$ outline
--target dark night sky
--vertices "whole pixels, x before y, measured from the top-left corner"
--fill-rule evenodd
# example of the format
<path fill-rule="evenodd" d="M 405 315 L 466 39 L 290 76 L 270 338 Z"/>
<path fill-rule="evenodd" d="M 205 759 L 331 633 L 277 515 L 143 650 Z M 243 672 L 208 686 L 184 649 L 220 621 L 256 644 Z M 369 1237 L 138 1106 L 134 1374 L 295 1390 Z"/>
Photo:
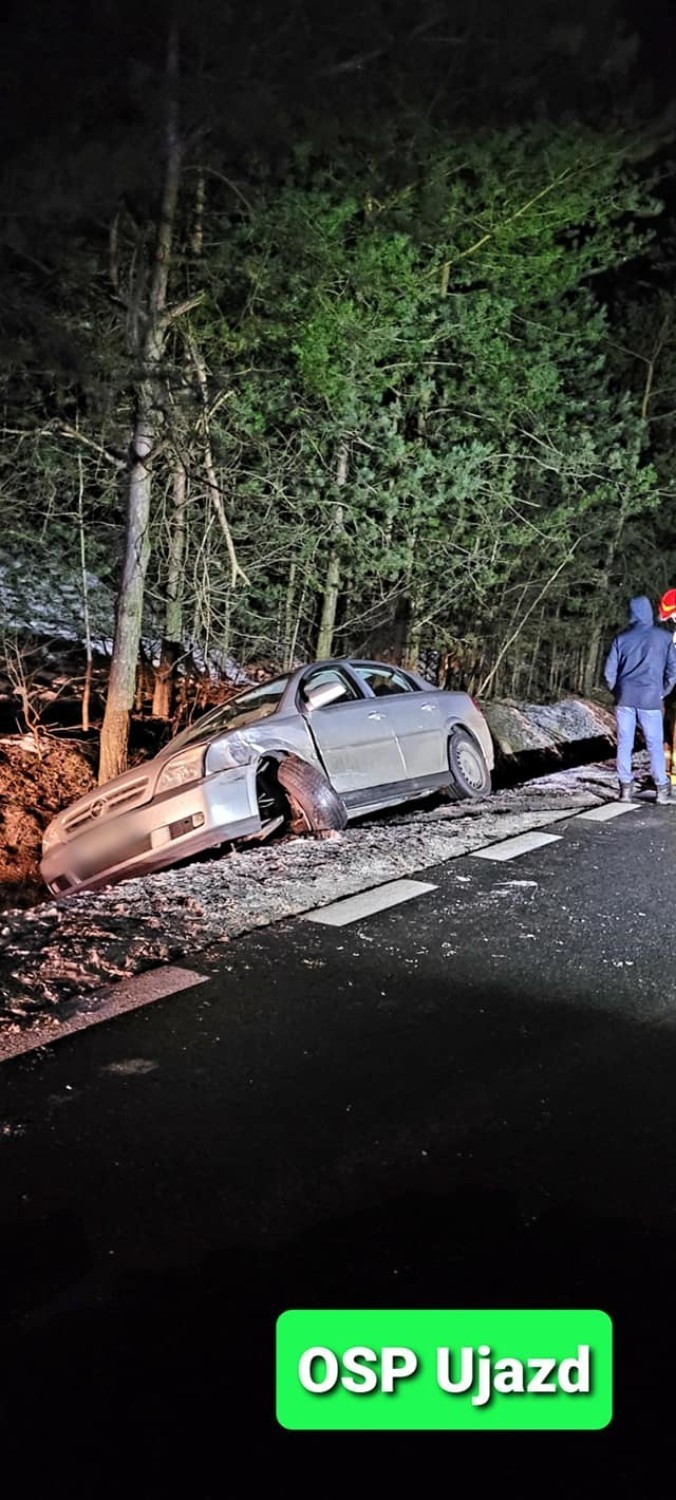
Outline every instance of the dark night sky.
<path fill-rule="evenodd" d="M 556 0 L 345 0 L 339 7 L 324 0 L 252 0 L 247 6 L 215 0 L 176 0 L 185 7 L 182 32 L 183 120 L 192 152 L 198 142 L 212 164 L 244 178 L 253 160 L 282 171 L 292 139 L 312 139 L 317 155 L 350 137 L 369 145 L 371 124 L 389 120 L 402 138 L 411 137 L 430 118 L 442 128 L 504 127 L 541 113 L 613 123 L 624 114 L 649 118 L 673 106 L 672 60 L 676 52 L 676 15 L 667 0 Z M 11 0 L 0 30 L 0 70 L 4 147 L 0 179 L 0 244 L 54 263 L 50 235 L 78 218 L 100 229 L 123 199 L 152 211 L 162 150 L 162 87 L 168 8 L 163 0 Z M 617 27 L 637 39 L 628 70 L 618 66 Z"/>
<path fill-rule="evenodd" d="M 194 0 L 187 6 L 188 30 L 201 30 L 211 56 L 226 58 L 224 84 L 234 85 L 237 75 L 290 89 L 297 100 L 305 93 L 314 109 L 334 109 L 337 98 L 356 97 L 367 87 L 382 88 L 403 63 L 420 76 L 454 54 L 449 35 L 458 30 L 457 6 L 449 0 L 421 5 L 421 0 L 357 0 L 335 7 L 313 1 L 262 0 L 247 6 L 217 4 L 215 0 Z M 53 0 L 10 0 L 0 35 L 0 70 L 6 156 L 49 131 L 59 132 L 106 109 L 119 120 L 129 88 L 140 86 L 144 66 L 160 61 L 167 7 L 152 0 L 134 4 L 127 0 Z M 615 12 L 642 39 L 637 76 L 657 92 L 661 106 L 670 102 L 676 34 L 676 16 L 669 0 L 620 0 Z M 574 25 L 577 17 L 586 17 L 591 46 L 597 50 L 608 33 L 606 0 L 560 6 L 549 0 L 503 0 L 497 11 L 506 27 L 503 38 L 525 21 L 524 46 L 540 25 Z M 493 27 L 497 0 L 471 0 L 475 21 L 484 16 L 487 35 Z M 562 57 L 558 65 L 559 76 L 574 74 Z M 543 80 L 545 93 L 551 88 L 552 77 Z M 362 67 L 349 65 L 362 55 Z"/>

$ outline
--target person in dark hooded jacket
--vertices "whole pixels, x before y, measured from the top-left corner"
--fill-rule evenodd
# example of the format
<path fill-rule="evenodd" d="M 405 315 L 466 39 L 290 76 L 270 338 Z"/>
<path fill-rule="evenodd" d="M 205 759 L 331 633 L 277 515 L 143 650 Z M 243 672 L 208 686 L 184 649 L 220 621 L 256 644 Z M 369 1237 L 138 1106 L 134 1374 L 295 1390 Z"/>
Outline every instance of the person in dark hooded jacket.
<path fill-rule="evenodd" d="M 631 600 L 629 608 L 630 626 L 614 638 L 604 666 L 604 679 L 615 698 L 617 725 L 617 767 L 620 786 L 620 801 L 631 801 L 633 793 L 632 757 L 637 721 L 642 730 L 649 755 L 658 803 L 669 801 L 671 785 L 667 775 L 663 738 L 663 701 L 676 683 L 676 652 L 670 633 L 653 622 L 653 611 L 649 598 L 642 596 Z"/>

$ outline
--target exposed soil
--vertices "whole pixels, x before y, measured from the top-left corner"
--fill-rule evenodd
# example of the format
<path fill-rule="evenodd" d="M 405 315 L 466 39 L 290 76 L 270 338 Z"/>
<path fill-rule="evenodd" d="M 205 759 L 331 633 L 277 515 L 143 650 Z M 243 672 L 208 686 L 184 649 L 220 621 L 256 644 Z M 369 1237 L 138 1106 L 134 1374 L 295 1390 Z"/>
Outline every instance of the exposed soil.
<path fill-rule="evenodd" d="M 42 833 L 52 817 L 94 786 L 99 750 L 99 739 L 109 668 L 109 658 L 95 652 L 91 679 L 90 732 L 82 732 L 82 694 L 86 665 L 83 648 L 78 642 L 23 634 L 16 649 L 0 651 L 0 911 L 31 905 L 48 897 L 39 875 Z M 228 698 L 238 689 L 238 682 L 215 678 L 187 662 L 178 681 L 172 721 L 152 717 L 152 703 L 155 674 L 150 664 L 139 668 L 136 708 L 130 721 L 129 762 L 132 766 L 154 756 L 167 740 L 191 719 Z M 254 681 L 269 675 L 264 664 L 239 669 L 242 682 Z"/>
<path fill-rule="evenodd" d="M 31 905 L 45 893 L 38 870 L 43 830 L 59 810 L 91 789 L 95 781 L 91 752 L 70 742 L 42 737 L 39 752 L 31 735 L 0 739 L 0 909 L 10 904 L 14 907 Z"/>

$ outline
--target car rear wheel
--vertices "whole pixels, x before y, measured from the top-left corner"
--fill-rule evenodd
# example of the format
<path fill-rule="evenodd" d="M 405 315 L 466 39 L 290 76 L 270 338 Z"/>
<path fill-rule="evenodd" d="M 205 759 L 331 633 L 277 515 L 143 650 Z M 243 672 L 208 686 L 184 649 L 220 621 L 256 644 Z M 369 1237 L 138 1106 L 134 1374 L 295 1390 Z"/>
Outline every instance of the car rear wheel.
<path fill-rule="evenodd" d="M 491 790 L 491 777 L 484 755 L 474 738 L 465 729 L 456 729 L 450 736 L 448 746 L 448 759 L 454 788 L 462 797 L 478 799 L 487 796 Z"/>
<path fill-rule="evenodd" d="M 348 819 L 347 810 L 344 803 L 321 771 L 295 755 L 288 755 L 281 760 L 277 772 L 277 779 L 287 796 L 294 824 L 320 836 L 345 829 Z"/>

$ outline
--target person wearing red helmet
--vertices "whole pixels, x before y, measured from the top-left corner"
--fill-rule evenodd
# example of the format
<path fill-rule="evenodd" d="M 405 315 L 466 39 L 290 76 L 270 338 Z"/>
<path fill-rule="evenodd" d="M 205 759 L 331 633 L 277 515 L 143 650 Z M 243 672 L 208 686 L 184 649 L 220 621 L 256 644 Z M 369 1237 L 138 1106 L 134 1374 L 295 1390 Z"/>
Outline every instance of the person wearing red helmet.
<path fill-rule="evenodd" d="M 664 748 L 667 771 L 673 788 L 676 783 L 676 704 L 672 699 L 671 703 L 665 706 Z M 676 649 L 676 589 L 671 588 L 665 592 L 659 602 L 658 611 L 659 620 L 664 623 L 671 632 L 673 644 Z"/>
<path fill-rule="evenodd" d="M 658 804 L 668 802 L 671 794 L 671 783 L 667 772 L 663 738 L 663 702 L 676 684 L 676 653 L 669 632 L 654 622 L 652 605 L 646 595 L 631 599 L 629 607 L 629 626 L 614 638 L 604 666 L 604 680 L 615 698 L 617 729 L 617 765 L 621 801 L 631 801 L 634 789 L 632 759 L 637 724 L 642 730 L 649 755 Z"/>
<path fill-rule="evenodd" d="M 658 608 L 658 614 L 660 621 L 671 624 L 672 630 L 676 629 L 676 589 L 671 589 L 665 592 L 660 600 Z"/>

